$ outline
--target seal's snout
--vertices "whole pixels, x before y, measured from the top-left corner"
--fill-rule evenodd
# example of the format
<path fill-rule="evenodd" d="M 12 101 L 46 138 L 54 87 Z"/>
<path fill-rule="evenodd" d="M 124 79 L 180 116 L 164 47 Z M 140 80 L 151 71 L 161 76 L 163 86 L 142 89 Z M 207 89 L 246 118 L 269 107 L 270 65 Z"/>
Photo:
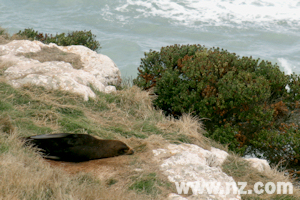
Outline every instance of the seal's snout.
<path fill-rule="evenodd" d="M 126 154 L 129 155 L 130 155 L 134 154 L 134 150 L 133 149 L 129 149 Z"/>

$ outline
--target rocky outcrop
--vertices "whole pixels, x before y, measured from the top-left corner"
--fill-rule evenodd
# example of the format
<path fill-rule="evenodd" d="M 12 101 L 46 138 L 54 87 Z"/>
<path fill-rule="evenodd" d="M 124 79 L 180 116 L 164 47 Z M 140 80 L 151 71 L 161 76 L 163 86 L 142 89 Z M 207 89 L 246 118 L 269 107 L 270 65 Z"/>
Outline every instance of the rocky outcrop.
<path fill-rule="evenodd" d="M 26 84 L 31 84 L 44 87 L 48 89 L 59 89 L 82 95 L 86 99 L 95 97 L 95 93 L 91 90 L 90 86 L 99 91 L 106 92 L 111 92 L 116 90 L 114 86 L 110 86 L 109 84 L 117 84 L 120 79 L 120 71 L 112 60 L 108 57 L 102 54 L 98 54 L 84 46 L 78 45 L 63 47 L 52 44 L 46 45 L 38 41 L 16 40 L 4 45 L 0 45 L 0 59 L 5 62 L 11 62 L 12 66 L 5 70 L 4 74 L 9 84 L 15 87 L 19 87 Z M 58 48 L 62 52 L 75 54 L 79 56 L 82 64 L 82 67 L 78 69 L 73 67 L 72 63 L 63 61 L 50 61 L 42 62 L 28 56 L 23 56 L 27 53 L 35 53 L 41 51 L 44 47 L 53 48 Z"/>
<path fill-rule="evenodd" d="M 204 149 L 196 145 L 190 144 L 182 144 L 180 145 L 170 144 L 164 149 L 153 150 L 154 157 L 160 162 L 160 168 L 167 177 L 168 177 L 169 181 L 175 183 L 178 193 L 184 193 L 184 187 L 182 183 L 188 184 L 190 181 L 190 190 L 193 194 L 186 198 L 174 193 L 173 193 L 168 196 L 168 200 L 181 200 L 204 199 L 225 200 L 229 199 L 233 200 L 237 200 L 241 199 L 241 196 L 233 191 L 238 191 L 237 185 L 233 178 L 222 172 L 220 167 L 227 157 L 228 153 L 222 150 L 211 147 L 210 151 Z M 270 168 L 267 162 L 261 159 L 247 159 L 251 164 L 251 165 L 261 171 L 265 170 Z M 216 186 L 220 184 L 215 194 L 209 192 L 205 189 L 201 190 L 199 186 L 205 183 Z M 225 194 L 226 186 L 229 182 L 231 188 L 229 194 Z M 218 194 L 219 191 L 224 191 L 224 194 Z M 193 190 L 193 186 L 199 191 Z"/>
<path fill-rule="evenodd" d="M 237 187 L 235 182 L 233 178 L 227 175 L 221 170 L 220 166 L 224 161 L 229 153 L 212 147 L 211 151 L 206 150 L 196 145 L 188 144 L 174 145 L 176 144 L 171 144 L 165 149 L 161 149 L 153 150 L 154 155 L 159 158 L 162 162 L 160 168 L 168 177 L 169 181 L 175 183 L 177 188 L 179 188 L 183 181 L 186 185 L 189 182 L 195 184 L 199 183 L 200 185 L 205 183 L 216 184 L 221 183 L 219 189 L 225 191 L 226 189 L 226 183 L 232 183 L 235 190 L 237 191 Z M 193 195 L 187 199 L 221 199 L 223 200 L 228 199 L 237 200 L 241 199 L 240 195 L 236 194 L 216 194 L 209 194 L 205 189 L 201 192 L 193 192 Z M 182 199 L 178 195 L 170 194 L 168 199 Z"/>
<path fill-rule="evenodd" d="M 263 172 L 264 171 L 269 170 L 271 169 L 269 163 L 266 161 L 268 160 L 256 158 L 245 158 L 245 161 L 246 159 L 249 163 L 250 162 L 251 167 L 256 168 L 259 172 Z"/>

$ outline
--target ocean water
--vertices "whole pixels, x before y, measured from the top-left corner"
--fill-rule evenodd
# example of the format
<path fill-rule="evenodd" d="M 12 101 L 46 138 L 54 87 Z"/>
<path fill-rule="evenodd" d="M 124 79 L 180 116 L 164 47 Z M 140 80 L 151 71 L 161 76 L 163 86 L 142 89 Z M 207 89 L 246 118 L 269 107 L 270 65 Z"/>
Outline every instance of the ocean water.
<path fill-rule="evenodd" d="M 112 1 L 106 0 L 0 0 L 0 26 L 7 29 L 11 34 L 27 28 L 33 28 L 41 32 L 53 34 L 78 30 L 91 30 L 103 48 L 98 52 L 107 55 L 115 62 L 120 69 L 123 77 L 136 77 L 141 58 L 151 49 L 158 50 L 163 46 L 178 44 L 200 44 L 209 47 L 219 47 L 242 56 L 250 56 L 267 60 L 277 64 L 287 73 L 300 73 L 300 0 L 294 0 L 162 0 L 116 0 Z"/>

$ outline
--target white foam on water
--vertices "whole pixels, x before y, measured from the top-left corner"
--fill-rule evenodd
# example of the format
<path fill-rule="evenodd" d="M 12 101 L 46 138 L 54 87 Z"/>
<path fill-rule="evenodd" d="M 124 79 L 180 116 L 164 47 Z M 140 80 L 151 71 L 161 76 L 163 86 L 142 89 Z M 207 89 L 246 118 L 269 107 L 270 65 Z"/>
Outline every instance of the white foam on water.
<path fill-rule="evenodd" d="M 286 59 L 282 58 L 278 58 L 277 60 L 279 61 L 281 67 L 282 66 L 284 69 L 285 74 L 290 75 L 292 74 L 295 68 L 295 66 L 292 66 Z"/>
<path fill-rule="evenodd" d="M 97 37 L 103 48 L 98 52 L 110 56 L 122 71 L 122 75 L 135 77 L 140 63 L 140 59 L 148 49 L 158 50 L 163 46 L 175 44 L 200 44 L 205 45 L 209 48 L 213 46 L 224 48 L 239 55 L 259 57 L 267 60 L 271 59 L 285 66 L 290 66 L 286 72 L 290 74 L 291 70 L 300 74 L 300 0 L 294 0 L 163 0 L 119 0 L 115 1 L 105 0 L 100 1 L 90 0 L 62 0 L 54 1 L 46 0 L 42 1 L 34 0 L 25 1 L 19 0 L 0 0 L 0 8 L 1 12 L 0 19 L 2 27 L 8 29 L 10 35 L 26 28 L 32 28 L 41 32 L 53 34 L 78 30 L 91 30 Z M 276 59 L 285 58 L 280 62 Z"/>
<path fill-rule="evenodd" d="M 135 18 L 146 17 L 160 17 L 169 19 L 171 22 L 191 26 L 201 26 L 205 25 L 224 26 L 240 24 L 239 25 L 254 23 L 254 25 L 271 26 L 280 24 L 294 26 L 299 25 L 300 13 L 300 2 L 296 0 L 233 0 L 156 0 L 127 0 L 125 4 L 118 6 L 115 10 L 122 12 L 135 12 L 136 14 Z"/>

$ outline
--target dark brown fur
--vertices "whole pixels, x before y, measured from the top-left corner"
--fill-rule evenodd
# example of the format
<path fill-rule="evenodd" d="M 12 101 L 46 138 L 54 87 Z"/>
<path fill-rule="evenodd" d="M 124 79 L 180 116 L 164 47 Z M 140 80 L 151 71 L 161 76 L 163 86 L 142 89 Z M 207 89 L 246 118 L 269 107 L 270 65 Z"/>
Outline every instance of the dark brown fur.
<path fill-rule="evenodd" d="M 84 134 L 59 133 L 55 134 L 40 135 L 24 138 L 27 144 L 31 144 L 36 147 L 40 149 L 43 153 L 45 158 L 56 160 L 74 162 L 78 162 L 91 160 L 96 159 L 112 157 L 122 155 L 129 155 L 135 152 L 124 143 L 117 140 L 101 140 L 94 137 L 90 135 Z"/>

